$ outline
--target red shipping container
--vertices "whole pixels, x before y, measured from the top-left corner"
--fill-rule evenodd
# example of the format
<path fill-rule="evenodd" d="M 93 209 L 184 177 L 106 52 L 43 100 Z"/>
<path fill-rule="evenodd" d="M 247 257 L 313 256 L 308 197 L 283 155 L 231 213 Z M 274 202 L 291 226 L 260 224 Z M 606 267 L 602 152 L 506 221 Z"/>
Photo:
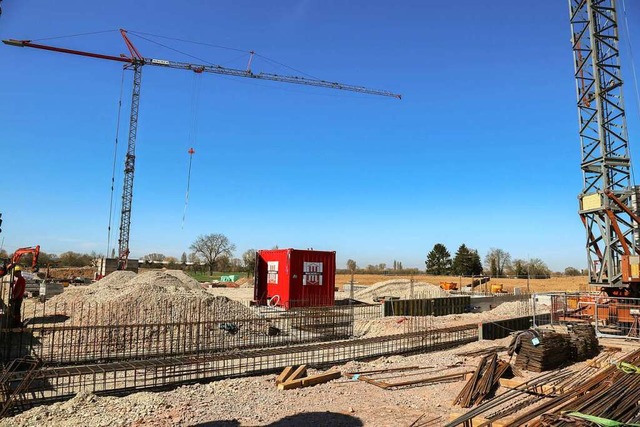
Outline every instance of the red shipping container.
<path fill-rule="evenodd" d="M 335 251 L 325 251 L 286 249 L 278 249 L 276 250 L 261 250 L 257 252 L 255 276 L 254 299 L 259 305 L 270 305 L 282 307 L 286 309 L 295 307 L 332 306 L 335 302 Z"/>

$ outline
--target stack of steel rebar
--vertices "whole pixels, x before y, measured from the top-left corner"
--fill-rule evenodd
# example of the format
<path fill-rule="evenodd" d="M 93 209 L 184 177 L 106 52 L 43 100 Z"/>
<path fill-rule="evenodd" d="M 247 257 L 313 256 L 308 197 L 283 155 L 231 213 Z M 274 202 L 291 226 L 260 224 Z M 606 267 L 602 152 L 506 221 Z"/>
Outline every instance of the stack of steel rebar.
<path fill-rule="evenodd" d="M 507 386 L 506 390 L 463 415 L 458 416 L 444 426 L 449 427 L 464 425 L 478 425 L 485 426 L 495 423 L 495 425 L 551 427 L 577 427 L 599 425 L 578 417 L 585 414 L 588 418 L 593 416 L 624 422 L 629 422 L 631 412 L 638 410 L 638 400 L 640 393 L 640 375 L 632 372 L 640 372 L 640 368 L 634 368 L 640 365 L 640 350 L 620 359 L 628 365 L 611 365 L 610 360 L 615 350 L 607 350 L 578 369 L 567 368 L 543 373 L 536 377 L 515 385 Z M 616 386 L 615 382 L 626 375 L 626 382 Z M 640 419 L 640 415 L 632 420 Z"/>
<path fill-rule="evenodd" d="M 496 388 L 499 380 L 510 367 L 509 363 L 503 361 L 498 359 L 497 353 L 493 353 L 482 358 L 476 370 L 454 401 L 453 404 L 467 408 L 480 403 L 488 397 L 492 395 Z"/>
<path fill-rule="evenodd" d="M 565 392 L 560 394 L 541 405 L 513 420 L 510 425 L 517 426 L 522 425 L 543 415 L 538 421 L 527 425 L 540 427 L 544 426 L 563 427 L 575 426 L 588 421 L 592 425 L 633 425 L 640 422 L 639 404 L 640 398 L 640 349 L 629 354 L 620 361 L 600 371 L 580 384 Z"/>

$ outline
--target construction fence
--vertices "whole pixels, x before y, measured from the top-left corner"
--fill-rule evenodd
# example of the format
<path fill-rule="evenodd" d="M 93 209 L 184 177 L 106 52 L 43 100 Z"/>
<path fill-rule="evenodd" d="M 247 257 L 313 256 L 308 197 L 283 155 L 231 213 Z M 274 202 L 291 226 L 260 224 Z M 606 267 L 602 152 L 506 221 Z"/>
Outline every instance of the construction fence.
<path fill-rule="evenodd" d="M 626 338 L 631 339 L 640 339 L 640 299 L 632 298 L 609 297 L 605 295 L 592 293 L 562 293 L 551 295 L 551 323 L 588 323 L 593 324 L 598 337 Z"/>

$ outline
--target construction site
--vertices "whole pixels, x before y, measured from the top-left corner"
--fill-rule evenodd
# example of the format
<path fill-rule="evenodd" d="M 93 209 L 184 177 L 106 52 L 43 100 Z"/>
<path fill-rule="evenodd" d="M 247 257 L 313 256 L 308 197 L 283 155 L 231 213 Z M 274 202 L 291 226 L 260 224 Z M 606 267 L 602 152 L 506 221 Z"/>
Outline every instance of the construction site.
<path fill-rule="evenodd" d="M 127 130 L 120 204 L 114 203 L 117 155 L 113 159 L 107 250 L 85 267 L 66 268 L 40 262 L 46 245 L 21 246 L 0 262 L 0 426 L 328 426 L 485 427 L 528 426 L 551 427 L 640 426 L 640 188 L 633 181 L 620 55 L 621 27 L 629 28 L 625 4 L 615 0 L 569 0 L 567 27 L 572 31 L 565 55 L 572 56 L 579 124 L 573 145 L 580 148 L 581 162 L 573 168 L 582 178 L 575 221 L 584 225 L 582 256 L 587 264 L 581 275 L 493 275 L 493 261 L 472 274 L 432 273 L 429 262 L 408 274 L 382 267 L 382 274 L 356 273 L 355 262 L 342 270 L 342 255 L 332 247 L 299 249 L 275 247 L 248 251 L 252 269 L 211 279 L 216 258 L 207 265 L 209 275 L 195 270 L 193 260 L 158 265 L 132 256 L 143 243 L 136 240 L 131 217 L 138 207 L 133 198 L 139 113 L 155 106 L 141 102 L 143 69 L 171 69 L 241 81 L 270 82 L 279 87 L 312 87 L 327 93 L 349 93 L 393 103 L 410 95 L 320 79 L 288 67 L 293 75 L 254 71 L 259 54 L 249 50 L 246 67 L 237 68 L 214 64 L 189 54 L 198 64 L 145 56 L 132 35 L 151 42 L 147 33 L 117 29 L 128 53 L 117 56 L 104 49 L 83 50 L 56 37 L 36 39 L 4 38 L 2 50 L 21 48 L 19 55 L 34 65 L 41 55 L 103 65 L 116 63 L 132 82 Z M 188 180 L 181 225 L 185 227 L 195 149 L 189 146 Z M 259 182 L 273 194 L 277 179 L 260 178 Z M 11 235 L 12 220 L 6 215 L 3 234 Z M 111 228 L 112 218 L 119 209 L 119 227 Z M 117 121 L 120 126 L 123 86 L 122 82 Z M 119 235 L 111 247 L 112 231 Z"/>

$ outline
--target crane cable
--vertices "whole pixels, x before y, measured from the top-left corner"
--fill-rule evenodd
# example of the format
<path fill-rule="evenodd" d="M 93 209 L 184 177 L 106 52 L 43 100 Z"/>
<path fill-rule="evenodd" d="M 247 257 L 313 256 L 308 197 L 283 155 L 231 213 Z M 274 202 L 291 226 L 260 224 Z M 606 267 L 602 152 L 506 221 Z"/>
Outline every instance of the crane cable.
<path fill-rule="evenodd" d="M 184 225 L 185 221 L 189 198 L 192 161 L 194 151 L 193 146 L 196 145 L 198 121 L 198 108 L 200 96 L 201 84 L 201 74 L 194 72 L 193 77 L 191 105 L 191 116 L 188 139 L 190 146 L 188 151 L 189 155 L 189 161 L 185 199 L 185 205 L 184 205 L 181 229 L 184 229 Z"/>
<path fill-rule="evenodd" d="M 189 157 L 189 164 L 188 171 L 187 184 L 185 200 L 185 204 L 183 212 L 182 223 L 181 227 L 183 230 L 185 220 L 189 197 L 191 171 L 193 154 L 195 151 L 191 147 L 188 152 L 190 156 Z"/>
<path fill-rule="evenodd" d="M 112 233 L 111 230 L 113 214 L 113 208 L 115 185 L 115 179 L 117 159 L 119 133 L 121 116 L 123 92 L 125 71 L 123 67 L 121 80 L 119 101 L 118 102 L 118 108 L 116 124 L 116 129 L 113 162 L 112 169 L 111 186 L 109 210 L 108 230 L 107 249 L 105 256 L 105 258 L 109 257 L 109 253 L 111 248 L 111 237 Z"/>

